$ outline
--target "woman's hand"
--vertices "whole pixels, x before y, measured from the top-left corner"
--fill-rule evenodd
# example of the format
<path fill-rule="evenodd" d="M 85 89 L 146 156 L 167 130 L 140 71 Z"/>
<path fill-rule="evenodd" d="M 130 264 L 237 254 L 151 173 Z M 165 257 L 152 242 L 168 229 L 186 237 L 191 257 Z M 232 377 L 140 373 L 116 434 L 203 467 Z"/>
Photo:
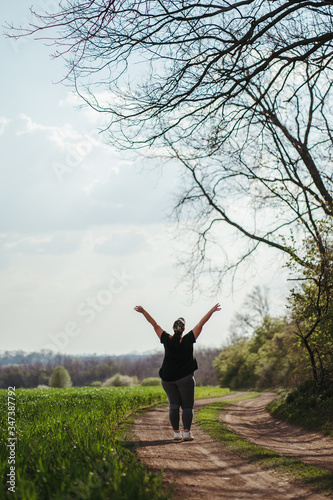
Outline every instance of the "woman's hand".
<path fill-rule="evenodd" d="M 192 330 L 195 338 L 196 340 L 202 330 L 203 325 L 208 321 L 214 312 L 222 310 L 221 309 L 221 307 L 219 303 L 216 304 L 216 305 L 212 307 L 209 311 L 199 322 Z"/>
<path fill-rule="evenodd" d="M 142 306 L 135 306 L 134 309 L 136 311 L 143 314 L 146 319 L 153 327 L 155 331 L 159 338 L 160 338 L 162 333 L 163 333 L 163 330 L 149 314 Z"/>

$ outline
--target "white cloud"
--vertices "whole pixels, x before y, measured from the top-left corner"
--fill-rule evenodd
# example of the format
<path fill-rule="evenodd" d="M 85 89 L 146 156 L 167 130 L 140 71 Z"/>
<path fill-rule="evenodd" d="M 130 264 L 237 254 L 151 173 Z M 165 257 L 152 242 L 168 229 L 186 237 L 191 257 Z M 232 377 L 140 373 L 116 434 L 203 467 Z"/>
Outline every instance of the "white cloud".
<path fill-rule="evenodd" d="M 6 126 L 9 124 L 10 120 L 8 120 L 8 119 L 4 117 L 0 117 L 0 135 L 4 133 Z"/>
<path fill-rule="evenodd" d="M 148 239 L 149 238 L 148 234 L 143 231 L 132 229 L 134 230 L 113 231 L 110 238 L 104 238 L 100 241 L 96 243 L 94 248 L 95 252 L 107 255 L 131 255 L 143 252 L 148 252 L 152 250 L 152 247 Z"/>
<path fill-rule="evenodd" d="M 82 105 L 82 100 L 78 95 L 73 92 L 67 92 L 64 98 L 61 98 L 58 102 L 58 106 L 61 107 L 68 107 L 72 108 L 77 106 Z"/>
<path fill-rule="evenodd" d="M 82 239 L 82 235 L 77 232 L 61 232 L 63 233 L 51 234 L 44 234 L 42 235 L 38 234 L 29 236 L 17 235 L 11 235 L 6 238 L 2 247 L 3 251 L 7 251 L 10 255 L 17 254 L 41 254 L 48 255 L 67 254 L 76 251 L 80 246 Z"/>
<path fill-rule="evenodd" d="M 93 135 L 90 142 L 84 132 L 75 130 L 70 126 L 61 127 L 44 125 L 36 122 L 25 114 L 18 119 L 11 120 L 0 138 L 0 143 L 4 160 L 2 164 L 4 182 L 0 185 L 0 211 L 3 219 L 0 223 L 3 230 L 29 233 L 38 231 L 47 232 L 77 230 L 105 224 L 152 224 L 161 220 L 169 200 L 169 193 L 162 185 L 160 189 L 155 175 L 147 176 L 139 175 L 136 167 L 125 155 L 115 154 L 112 149 L 98 142 Z M 58 170 L 56 176 L 55 165 Z"/>
<path fill-rule="evenodd" d="M 93 108 L 86 103 L 83 99 L 73 92 L 68 92 L 65 97 L 59 100 L 58 104 L 59 108 L 67 108 L 72 110 L 74 108 L 80 111 L 81 117 L 84 117 L 85 122 L 88 123 L 89 122 L 95 128 L 99 127 L 102 129 L 107 126 L 108 122 L 109 122 L 107 113 L 100 113 L 96 112 Z M 107 108 L 110 102 L 115 102 L 116 96 L 112 92 L 108 91 L 101 92 L 95 92 L 94 97 L 99 103 Z M 104 120 L 101 124 L 101 117 Z M 92 96 L 87 96 L 88 99 Z"/>
<path fill-rule="evenodd" d="M 91 152 L 94 147 L 110 150 L 111 148 L 105 142 L 102 135 L 98 133 L 98 128 L 94 127 L 89 130 L 80 130 L 74 129 L 72 125 L 67 123 L 61 126 L 54 126 L 46 125 L 34 122 L 32 118 L 24 114 L 19 114 L 18 118 L 21 122 L 22 128 L 15 133 L 19 136 L 25 134 L 32 134 L 38 131 L 42 131 L 46 132 L 46 138 L 55 144 L 62 151 L 67 152 L 71 152 L 84 158 L 86 156 Z"/>

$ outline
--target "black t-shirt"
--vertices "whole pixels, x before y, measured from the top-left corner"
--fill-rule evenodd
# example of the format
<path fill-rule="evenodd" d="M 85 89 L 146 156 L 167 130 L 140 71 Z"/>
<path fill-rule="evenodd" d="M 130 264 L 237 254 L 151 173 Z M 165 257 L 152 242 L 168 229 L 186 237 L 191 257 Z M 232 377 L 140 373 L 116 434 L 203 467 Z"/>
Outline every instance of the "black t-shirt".
<path fill-rule="evenodd" d="M 196 359 L 193 350 L 193 345 L 196 341 L 192 330 L 183 337 L 180 343 L 177 347 L 169 334 L 164 331 L 163 332 L 159 340 L 164 344 L 165 351 L 165 355 L 159 374 L 162 380 L 169 382 L 178 380 L 194 372 L 198 367 Z"/>

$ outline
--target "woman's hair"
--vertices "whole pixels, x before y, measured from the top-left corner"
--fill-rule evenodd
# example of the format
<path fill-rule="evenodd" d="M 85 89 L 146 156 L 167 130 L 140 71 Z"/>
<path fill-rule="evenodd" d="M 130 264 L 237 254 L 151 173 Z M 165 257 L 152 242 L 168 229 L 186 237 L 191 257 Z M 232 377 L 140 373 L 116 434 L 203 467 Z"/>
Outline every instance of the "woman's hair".
<path fill-rule="evenodd" d="M 179 333 L 182 334 L 185 328 L 185 322 L 184 318 L 180 317 L 174 322 L 173 329 L 175 333 Z"/>
<path fill-rule="evenodd" d="M 177 348 L 180 344 L 180 339 L 182 334 L 185 329 L 185 322 L 184 318 L 180 317 L 174 322 L 173 326 L 174 334 L 172 338 L 173 342 L 176 346 Z"/>

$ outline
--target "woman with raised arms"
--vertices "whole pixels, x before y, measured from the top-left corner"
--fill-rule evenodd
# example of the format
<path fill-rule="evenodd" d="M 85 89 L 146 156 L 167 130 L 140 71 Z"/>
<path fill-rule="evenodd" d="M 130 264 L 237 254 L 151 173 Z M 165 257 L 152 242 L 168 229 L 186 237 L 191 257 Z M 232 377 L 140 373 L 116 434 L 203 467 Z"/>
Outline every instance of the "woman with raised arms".
<path fill-rule="evenodd" d="M 185 328 L 185 321 L 183 317 L 178 318 L 173 325 L 173 335 L 170 335 L 160 327 L 157 323 L 142 306 L 137 306 L 133 309 L 144 315 L 146 319 L 153 327 L 161 342 L 164 346 L 165 354 L 159 374 L 161 378 L 163 387 L 167 395 L 169 403 L 169 414 L 170 422 L 174 431 L 174 439 L 179 440 L 183 439 L 188 441 L 193 439 L 191 432 L 191 427 L 193 416 L 194 397 L 195 385 L 194 372 L 198 367 L 193 349 L 193 345 L 200 334 L 204 325 L 210 318 L 215 311 L 220 311 L 220 305 L 216 304 L 199 322 L 194 328 L 190 330 L 187 334 L 183 335 Z M 182 407 L 182 420 L 184 429 L 183 436 L 179 428 L 180 414 L 180 407 Z"/>

